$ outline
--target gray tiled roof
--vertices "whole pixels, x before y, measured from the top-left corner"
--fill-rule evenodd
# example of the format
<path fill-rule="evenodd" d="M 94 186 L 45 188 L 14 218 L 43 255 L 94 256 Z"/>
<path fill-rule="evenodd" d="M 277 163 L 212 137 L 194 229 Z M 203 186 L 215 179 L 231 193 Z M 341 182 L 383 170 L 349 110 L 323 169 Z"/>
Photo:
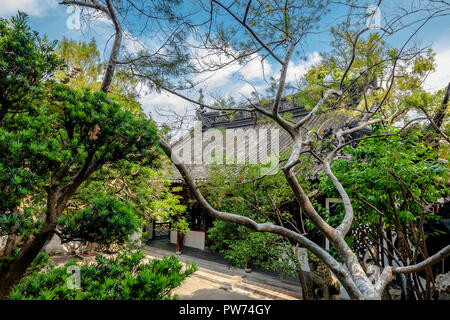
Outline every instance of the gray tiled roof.
<path fill-rule="evenodd" d="M 242 152 L 245 156 L 245 162 L 254 163 L 265 163 L 269 161 L 273 149 L 281 153 L 292 146 L 292 139 L 288 133 L 271 120 L 263 120 L 259 118 L 257 122 L 251 114 L 242 114 L 235 116 L 230 120 L 229 116 L 222 115 L 218 112 L 202 113 L 202 130 L 204 135 L 209 135 L 211 129 L 215 129 L 223 132 L 225 128 L 228 134 L 231 129 L 238 133 L 238 139 L 248 135 L 251 132 L 258 132 L 258 138 L 260 130 L 264 130 L 269 133 L 273 129 L 278 129 L 279 136 L 278 148 L 271 146 L 271 135 L 269 134 L 267 138 L 267 145 L 266 153 L 260 146 L 257 138 L 256 147 L 253 143 L 249 145 L 250 140 L 247 138 L 244 143 L 234 143 L 231 145 L 224 136 L 222 140 L 204 139 L 202 147 L 203 152 L 209 149 L 215 149 L 216 157 L 220 152 L 225 154 L 227 147 L 234 150 L 235 154 Z M 327 113 L 314 115 L 303 127 L 317 130 L 320 126 L 322 132 L 330 128 L 340 127 L 347 119 L 345 116 Z M 186 165 L 193 178 L 196 182 L 206 181 L 208 176 L 208 165 L 191 163 Z M 290 112 L 293 116 L 293 120 L 300 119 L 309 113 L 303 107 L 293 105 L 291 101 L 283 100 L 280 110 L 280 113 Z M 187 149 L 191 147 L 191 155 L 194 155 L 193 142 L 193 129 L 191 131 L 172 145 L 173 150 Z M 169 175 L 169 180 L 174 183 L 179 183 L 183 182 L 181 175 L 173 165 L 172 174 Z M 320 167 L 316 165 L 312 173 L 316 174 Z"/>

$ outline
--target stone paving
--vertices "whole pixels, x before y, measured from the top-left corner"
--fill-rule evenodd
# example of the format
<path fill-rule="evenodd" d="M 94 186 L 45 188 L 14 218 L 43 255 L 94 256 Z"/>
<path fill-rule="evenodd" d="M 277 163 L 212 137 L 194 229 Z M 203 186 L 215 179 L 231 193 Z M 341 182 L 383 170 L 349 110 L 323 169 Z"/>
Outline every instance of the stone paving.
<path fill-rule="evenodd" d="M 302 299 L 301 288 L 298 280 L 291 277 L 283 277 L 276 273 L 266 272 L 258 270 L 248 273 L 241 269 L 235 269 L 230 267 L 225 259 L 219 254 L 211 252 L 189 248 L 182 248 L 182 254 L 176 257 L 183 263 L 190 262 L 195 263 L 198 269 L 196 272 L 183 281 L 181 285 L 172 292 L 182 300 L 297 300 Z M 165 256 L 169 256 L 175 253 L 175 246 L 165 241 L 156 241 L 144 246 L 142 249 L 147 253 L 147 258 L 161 258 Z M 63 254 L 51 256 L 51 261 L 59 265 L 66 263 L 70 259 L 75 257 L 72 255 Z M 77 258 L 87 261 L 95 259 L 95 255 Z"/>
<path fill-rule="evenodd" d="M 300 284 L 297 279 L 284 277 L 274 273 L 259 271 L 254 271 L 247 273 L 241 269 L 234 269 L 230 267 L 222 256 L 216 253 L 184 247 L 181 254 L 176 257 L 182 262 L 194 262 L 197 266 L 199 270 L 185 280 L 180 287 L 176 288 L 173 293 L 178 295 L 179 299 L 186 300 L 280 300 L 295 300 L 302 299 Z M 151 241 L 144 249 L 150 256 L 157 257 L 169 256 L 175 253 L 175 246 L 165 241 Z"/>

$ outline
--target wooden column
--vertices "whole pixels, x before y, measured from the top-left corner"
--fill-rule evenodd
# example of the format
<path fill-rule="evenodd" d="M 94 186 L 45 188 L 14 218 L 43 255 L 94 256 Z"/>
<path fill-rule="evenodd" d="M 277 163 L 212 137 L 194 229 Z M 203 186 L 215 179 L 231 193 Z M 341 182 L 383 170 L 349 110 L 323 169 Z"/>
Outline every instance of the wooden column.
<path fill-rule="evenodd" d="M 179 255 L 181 254 L 181 250 L 183 238 L 183 236 L 177 229 L 177 237 L 176 250 L 176 254 Z"/>

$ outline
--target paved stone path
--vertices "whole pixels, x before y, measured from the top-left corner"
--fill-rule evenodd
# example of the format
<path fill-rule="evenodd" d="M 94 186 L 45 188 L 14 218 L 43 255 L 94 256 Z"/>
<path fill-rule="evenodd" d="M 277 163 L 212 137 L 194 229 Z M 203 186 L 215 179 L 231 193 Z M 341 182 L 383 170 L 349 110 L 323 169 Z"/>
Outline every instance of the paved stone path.
<path fill-rule="evenodd" d="M 198 269 L 196 272 L 183 281 L 181 285 L 172 292 L 182 300 L 297 300 L 302 299 L 301 288 L 297 279 L 293 278 L 283 278 L 274 273 L 255 271 L 247 273 L 242 269 L 234 269 L 229 267 L 226 262 L 221 256 L 211 252 L 185 248 L 182 254 L 176 257 L 183 263 L 190 262 L 195 263 Z M 156 258 L 160 258 L 174 254 L 175 250 L 169 245 L 159 243 L 159 248 L 149 245 L 144 246 L 143 250 L 147 253 L 147 257 L 151 259 Z M 56 255 L 51 257 L 51 260 L 58 265 L 65 263 L 74 256 L 66 255 Z M 84 260 L 94 260 L 94 256 L 84 257 Z"/>
<path fill-rule="evenodd" d="M 301 288 L 297 280 L 293 278 L 285 278 L 269 273 L 252 271 L 251 273 L 247 273 L 243 270 L 239 269 L 232 269 L 218 256 L 213 253 L 203 252 L 199 250 L 183 248 L 183 254 L 176 256 L 182 262 L 192 262 L 196 264 L 198 268 L 196 272 L 185 280 L 180 287 L 176 288 L 173 293 L 178 295 L 179 299 L 186 300 L 295 300 L 302 299 Z M 143 248 L 150 256 L 159 258 L 173 254 L 171 246 L 161 245 L 161 243 L 153 244 L 151 243 Z"/>

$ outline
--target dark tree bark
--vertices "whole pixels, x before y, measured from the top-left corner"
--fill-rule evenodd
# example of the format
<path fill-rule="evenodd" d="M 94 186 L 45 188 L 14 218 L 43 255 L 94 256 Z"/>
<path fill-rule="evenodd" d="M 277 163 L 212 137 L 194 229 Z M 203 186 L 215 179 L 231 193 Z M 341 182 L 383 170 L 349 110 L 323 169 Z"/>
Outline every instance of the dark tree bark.
<path fill-rule="evenodd" d="M 440 107 L 437 111 L 433 118 L 433 121 L 436 126 L 440 129 L 442 125 L 445 114 L 447 109 L 450 92 L 450 84 L 449 82 L 446 92 L 444 96 L 443 102 Z M 433 125 L 434 124 L 429 124 L 427 128 L 427 130 L 431 130 L 435 129 Z"/>

